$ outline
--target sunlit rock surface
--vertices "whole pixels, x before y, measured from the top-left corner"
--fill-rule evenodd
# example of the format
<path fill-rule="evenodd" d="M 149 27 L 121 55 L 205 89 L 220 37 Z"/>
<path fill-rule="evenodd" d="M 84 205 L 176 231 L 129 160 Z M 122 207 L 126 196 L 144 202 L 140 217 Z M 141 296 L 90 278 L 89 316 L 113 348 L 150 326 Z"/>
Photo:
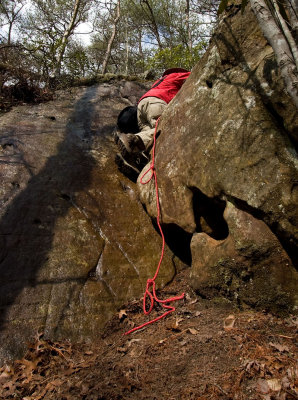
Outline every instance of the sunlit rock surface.
<path fill-rule="evenodd" d="M 297 306 L 297 273 L 292 263 L 297 265 L 298 221 L 297 206 L 298 202 L 297 171 L 297 110 L 284 88 L 271 47 L 263 36 L 249 5 L 242 16 L 240 6 L 233 5 L 220 19 L 208 50 L 194 69 L 181 90 L 165 110 L 159 126 L 161 133 L 157 140 L 156 159 L 155 165 L 159 184 L 163 223 L 176 225 L 193 236 L 191 242 L 192 266 L 192 283 L 197 292 L 207 297 L 219 294 L 225 294 L 243 304 L 253 304 L 265 309 L 295 310 Z M 140 196 L 149 214 L 156 217 L 154 188 L 152 183 L 146 186 L 139 185 Z"/>
<path fill-rule="evenodd" d="M 17 107 L 0 118 L 0 200 L 1 204 L 0 235 L 0 328 L 0 360 L 20 355 L 25 344 L 38 330 L 45 331 L 46 335 L 53 339 L 63 338 L 91 340 L 98 335 L 103 325 L 116 309 L 129 299 L 142 296 L 147 279 L 153 276 L 161 252 L 161 239 L 139 201 L 135 184 L 121 174 L 114 163 L 116 148 L 112 135 L 117 115 L 124 106 L 134 103 L 147 88 L 142 84 L 121 81 L 84 88 L 77 88 L 58 94 L 57 99 L 46 104 Z M 158 284 L 164 284 L 173 278 L 178 259 L 167 249 Z"/>

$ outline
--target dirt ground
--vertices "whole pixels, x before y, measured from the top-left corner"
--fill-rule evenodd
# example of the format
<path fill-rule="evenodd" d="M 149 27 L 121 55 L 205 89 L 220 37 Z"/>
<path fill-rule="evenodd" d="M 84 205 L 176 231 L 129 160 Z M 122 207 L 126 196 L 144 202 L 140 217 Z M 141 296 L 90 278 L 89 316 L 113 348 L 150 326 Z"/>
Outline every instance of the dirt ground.
<path fill-rule="evenodd" d="M 46 399 L 73 400 L 77 399 L 98 400 L 134 399 L 143 400 L 212 400 L 287 400 L 298 399 L 297 334 L 298 319 L 294 317 L 281 318 L 262 312 L 235 309 L 231 304 L 224 302 L 214 302 L 198 299 L 186 283 L 187 269 L 177 277 L 174 282 L 159 294 L 162 299 L 185 292 L 185 299 L 176 303 L 176 311 L 165 318 L 141 330 L 126 336 L 124 332 L 149 320 L 142 312 L 142 304 L 140 300 L 135 300 L 124 306 L 107 325 L 105 331 L 96 343 L 88 343 L 72 344 L 68 342 L 53 342 L 44 340 L 42 333 L 36 334 L 36 340 L 30 345 L 24 358 L 0 369 L 0 399 L 12 399 L 35 400 Z M 162 314 L 162 310 L 158 307 L 152 311 L 150 319 Z"/>

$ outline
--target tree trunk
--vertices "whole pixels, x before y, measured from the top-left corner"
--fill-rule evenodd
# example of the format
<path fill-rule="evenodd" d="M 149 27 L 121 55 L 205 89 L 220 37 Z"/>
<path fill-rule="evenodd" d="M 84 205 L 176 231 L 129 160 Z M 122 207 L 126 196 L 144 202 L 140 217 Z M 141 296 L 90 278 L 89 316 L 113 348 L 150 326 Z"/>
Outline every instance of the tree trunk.
<path fill-rule="evenodd" d="M 296 42 L 298 42 L 298 3 L 294 0 L 285 0 L 286 2 L 287 8 L 289 12 L 289 17 L 293 35 Z"/>
<path fill-rule="evenodd" d="M 283 33 L 277 24 L 266 3 L 265 0 L 250 0 L 251 5 L 264 35 L 273 49 L 283 78 L 285 83 L 286 89 L 298 108 L 298 94 L 297 90 L 298 86 L 298 75 L 296 66 L 293 55 L 291 51 L 288 43 Z"/>
<path fill-rule="evenodd" d="M 11 39 L 12 27 L 13 23 L 14 22 L 10 21 L 9 26 L 7 40 L 7 44 L 10 45 L 11 43 Z"/>
<path fill-rule="evenodd" d="M 286 22 L 280 13 L 279 8 L 279 7 L 276 0 L 272 0 L 272 1 L 275 11 L 277 17 L 277 21 L 280 25 L 283 33 L 287 41 L 293 56 L 296 65 L 297 71 L 298 69 L 298 49 L 296 45 L 295 41 L 290 31 Z"/>
<path fill-rule="evenodd" d="M 125 67 L 125 74 L 128 75 L 128 71 L 129 57 L 129 42 L 128 31 L 127 22 L 125 25 L 125 34 L 126 38 L 125 43 L 126 50 Z"/>
<path fill-rule="evenodd" d="M 105 56 L 102 66 L 102 72 L 103 74 L 106 73 L 107 66 L 111 53 L 112 47 L 116 34 L 117 25 L 120 18 L 120 0 L 117 1 L 116 10 L 116 16 L 114 20 L 112 34 L 109 40 Z"/>
<path fill-rule="evenodd" d="M 143 50 L 142 45 L 142 33 L 140 30 L 138 33 L 138 45 L 139 53 L 141 57 L 142 63 L 142 72 L 144 72 L 145 59 Z"/>
<path fill-rule="evenodd" d="M 141 5 L 142 3 L 146 4 L 147 7 L 149 11 L 152 25 L 152 30 L 155 36 L 158 43 L 159 48 L 162 49 L 163 49 L 163 46 L 160 37 L 157 24 L 155 19 L 153 11 L 148 1 L 149 0 L 141 0 Z"/>
<path fill-rule="evenodd" d="M 76 20 L 81 2 L 81 0 L 75 0 L 75 3 L 72 17 L 63 35 L 60 47 L 60 51 L 59 51 L 55 67 L 54 66 L 53 77 L 55 78 L 60 75 L 60 73 L 62 62 L 66 48 L 68 41 L 69 38 L 73 32 L 76 22 Z"/>
<path fill-rule="evenodd" d="M 192 49 L 192 37 L 190 27 L 190 0 L 186 0 L 185 18 L 186 27 L 187 33 L 187 45 L 190 52 Z"/>

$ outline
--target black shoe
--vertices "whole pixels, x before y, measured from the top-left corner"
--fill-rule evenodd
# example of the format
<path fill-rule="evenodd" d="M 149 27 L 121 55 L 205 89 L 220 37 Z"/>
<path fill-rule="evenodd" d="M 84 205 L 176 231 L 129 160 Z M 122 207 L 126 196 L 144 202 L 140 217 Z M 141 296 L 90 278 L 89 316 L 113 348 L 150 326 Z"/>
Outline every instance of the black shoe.
<path fill-rule="evenodd" d="M 142 152 L 144 149 L 145 151 L 145 146 L 141 138 L 138 136 L 134 134 L 120 134 L 122 135 L 118 135 L 117 142 L 117 144 L 121 152 L 122 156 L 126 159 L 128 158 L 130 154 Z"/>
<path fill-rule="evenodd" d="M 146 154 L 142 151 L 145 147 L 143 141 L 137 136 L 133 134 L 127 134 L 125 135 L 118 135 L 117 145 L 120 150 L 122 156 L 127 162 L 141 171 L 145 165 L 150 161 Z"/>
<path fill-rule="evenodd" d="M 129 178 L 130 179 L 135 182 L 137 181 L 138 176 L 140 172 L 137 168 L 131 165 L 123 158 L 121 154 L 117 153 L 115 159 L 115 163 L 117 164 L 119 171 Z"/>

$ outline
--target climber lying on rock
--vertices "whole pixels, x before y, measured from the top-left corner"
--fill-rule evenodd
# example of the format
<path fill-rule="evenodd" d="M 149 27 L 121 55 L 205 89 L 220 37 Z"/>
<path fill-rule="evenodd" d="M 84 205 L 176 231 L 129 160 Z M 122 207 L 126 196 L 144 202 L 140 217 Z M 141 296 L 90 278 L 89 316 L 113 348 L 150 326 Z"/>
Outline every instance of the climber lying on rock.
<path fill-rule="evenodd" d="M 156 121 L 161 115 L 168 103 L 173 99 L 180 89 L 190 73 L 184 69 L 180 68 L 172 68 L 164 72 L 161 78 L 154 83 L 150 90 L 143 95 L 136 106 L 129 106 L 123 109 L 118 116 L 117 125 L 121 133 L 115 133 L 115 139 L 120 151 L 116 156 L 115 160 L 121 172 L 135 180 L 143 167 L 149 162 L 148 153 L 153 143 Z"/>

